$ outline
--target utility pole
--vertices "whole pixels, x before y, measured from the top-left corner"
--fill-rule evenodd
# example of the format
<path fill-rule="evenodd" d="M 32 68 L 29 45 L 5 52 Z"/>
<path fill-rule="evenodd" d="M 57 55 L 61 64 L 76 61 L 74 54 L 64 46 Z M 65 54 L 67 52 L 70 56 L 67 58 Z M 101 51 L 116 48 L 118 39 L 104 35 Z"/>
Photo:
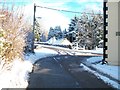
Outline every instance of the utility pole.
<path fill-rule="evenodd" d="M 36 9 L 36 5 L 34 3 L 34 8 L 33 21 L 33 35 L 32 48 L 32 52 L 34 52 L 34 44 L 35 36 L 34 32 L 35 28 L 35 21 L 36 21 L 35 17 Z"/>
<path fill-rule="evenodd" d="M 35 27 L 35 23 L 36 19 L 35 19 L 36 7 L 35 2 L 34 5 L 34 9 L 33 20 L 33 32 L 34 34 Z"/>

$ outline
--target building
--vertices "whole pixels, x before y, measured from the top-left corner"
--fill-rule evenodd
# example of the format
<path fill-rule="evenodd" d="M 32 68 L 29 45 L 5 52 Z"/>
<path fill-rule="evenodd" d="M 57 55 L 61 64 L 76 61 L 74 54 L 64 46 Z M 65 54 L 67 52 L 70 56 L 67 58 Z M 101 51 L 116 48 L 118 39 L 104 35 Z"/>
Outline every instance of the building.
<path fill-rule="evenodd" d="M 109 64 L 114 65 L 120 65 L 120 46 L 119 48 L 120 42 L 120 0 L 107 0 L 106 4 L 104 1 L 104 13 L 105 21 L 104 19 L 105 24 L 105 28 L 103 29 L 106 29 L 105 34 L 106 35 L 104 40 L 105 40 L 104 46 L 105 45 L 104 49 L 105 53 L 104 56 L 105 54 L 105 59 Z"/>

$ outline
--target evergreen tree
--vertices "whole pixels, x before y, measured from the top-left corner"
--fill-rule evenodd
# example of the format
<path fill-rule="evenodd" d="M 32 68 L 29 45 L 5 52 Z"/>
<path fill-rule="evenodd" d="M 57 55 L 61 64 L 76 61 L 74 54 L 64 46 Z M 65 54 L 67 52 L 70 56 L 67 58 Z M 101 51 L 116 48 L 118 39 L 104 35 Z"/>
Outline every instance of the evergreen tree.
<path fill-rule="evenodd" d="M 61 39 L 62 38 L 62 34 L 61 27 L 60 26 L 56 26 L 54 29 L 54 34 L 56 38 L 57 39 Z"/>
<path fill-rule="evenodd" d="M 72 20 L 71 18 L 71 23 L 69 24 L 68 33 L 66 37 L 67 37 L 67 38 L 70 42 L 74 42 L 76 35 L 75 30 L 76 32 L 76 25 L 78 21 L 78 18 L 75 16 Z M 74 34 L 74 35 L 73 36 L 73 34 Z"/>
<path fill-rule="evenodd" d="M 51 27 L 50 27 L 48 35 L 48 40 L 54 36 L 54 29 Z"/>
<path fill-rule="evenodd" d="M 62 38 L 66 38 L 67 30 L 65 30 L 67 29 L 63 30 L 62 34 Z"/>
<path fill-rule="evenodd" d="M 102 15 L 98 14 L 99 15 L 95 15 L 94 13 L 90 15 L 86 14 L 83 14 L 80 18 L 76 17 L 73 18 L 75 19 L 71 19 L 71 23 L 69 25 L 69 30 L 68 28 L 69 32 L 67 34 L 67 38 L 72 42 L 73 42 L 74 47 L 75 46 L 82 47 L 86 47 L 86 49 L 94 49 L 97 45 L 98 47 L 99 41 L 103 40 L 103 19 Z"/>
<path fill-rule="evenodd" d="M 48 40 L 53 37 L 55 36 L 56 39 L 61 39 L 62 37 L 62 31 L 60 26 L 57 26 L 53 29 L 51 26 L 50 28 L 48 36 Z"/>

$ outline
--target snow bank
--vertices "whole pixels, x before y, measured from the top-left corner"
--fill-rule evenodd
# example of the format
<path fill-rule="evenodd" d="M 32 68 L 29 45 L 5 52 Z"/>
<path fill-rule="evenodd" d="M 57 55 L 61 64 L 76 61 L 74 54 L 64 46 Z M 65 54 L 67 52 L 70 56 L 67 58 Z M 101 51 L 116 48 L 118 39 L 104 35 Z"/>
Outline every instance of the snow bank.
<path fill-rule="evenodd" d="M 96 48 L 96 50 L 80 50 L 81 52 L 88 53 L 94 53 L 99 54 L 103 54 L 103 48 Z"/>
<path fill-rule="evenodd" d="M 107 64 L 102 65 L 101 63 L 94 64 L 97 62 L 101 61 L 103 58 L 104 57 L 93 57 L 88 59 L 87 58 L 87 63 L 90 63 L 92 66 L 93 67 L 102 72 L 118 80 L 120 80 L 119 76 L 118 72 L 119 74 L 120 66 L 115 66 Z M 115 82 L 106 77 L 99 75 L 100 78 L 106 82 L 111 84 L 112 85 L 116 88 L 118 88 L 118 86 L 120 87 L 119 83 L 118 85 L 117 83 L 118 82 Z M 98 75 L 97 74 L 97 76 L 98 76 Z"/>
<path fill-rule="evenodd" d="M 11 65 L 11 70 L 5 70 L 0 73 L 0 89 L 5 88 L 26 88 L 28 86 L 29 74 L 32 70 L 33 65 L 35 62 L 36 61 L 40 59 L 41 58 L 49 56 L 58 54 L 58 53 L 54 51 L 49 49 L 41 48 L 42 49 L 37 49 L 35 50 L 35 54 L 33 54 L 25 55 L 24 59 L 25 59 L 24 61 L 18 60 L 20 59 L 15 59 L 14 61 Z"/>
<path fill-rule="evenodd" d="M 11 63 L 10 67 L 12 68 L 9 70 L 4 70 L 4 71 L 0 73 L 0 89 L 5 88 L 26 88 L 28 84 L 27 82 L 28 78 L 27 76 L 28 72 L 30 72 L 32 69 L 32 64 L 29 64 L 31 63 L 24 61 L 19 60 L 21 59 L 15 58 L 17 59 L 13 61 L 15 62 Z"/>
<path fill-rule="evenodd" d="M 119 71 L 117 70 L 120 70 L 120 66 L 116 66 L 106 65 L 96 64 L 98 65 L 93 65 L 93 67 L 95 67 L 100 71 L 105 73 L 118 80 L 120 80 L 119 75 L 118 77 L 119 74 L 118 73 Z"/>
<path fill-rule="evenodd" d="M 92 70 L 83 64 L 80 64 L 80 66 L 82 66 L 84 70 L 92 73 L 97 76 L 97 77 L 101 79 L 106 83 L 113 86 L 115 88 L 119 89 L 120 85 L 119 83 L 118 85 L 118 83 L 113 81 L 106 77 L 101 75 L 95 71 Z"/>
<path fill-rule="evenodd" d="M 90 64 L 97 62 L 102 61 L 103 57 L 102 56 L 100 57 L 92 57 L 88 59 L 87 58 L 87 62 L 92 63 Z"/>
<path fill-rule="evenodd" d="M 35 62 L 41 58 L 43 58 L 49 56 L 55 55 L 58 54 L 56 51 L 50 49 L 42 48 L 38 49 L 40 48 L 34 50 L 35 52 L 35 54 L 30 54 L 29 56 L 29 54 L 25 56 L 25 60 L 31 62 L 33 65 L 34 63 Z"/>
<path fill-rule="evenodd" d="M 98 69 L 99 71 L 104 72 L 104 73 L 109 75 L 114 78 L 120 80 L 119 76 L 118 78 L 118 73 L 119 71 L 117 70 L 120 70 L 120 66 L 107 65 L 107 64 L 102 65 L 101 63 L 96 64 L 92 64 L 92 63 L 98 62 L 102 60 L 104 58 L 102 57 L 93 57 L 86 60 L 90 63 L 91 63 L 94 68 Z"/>

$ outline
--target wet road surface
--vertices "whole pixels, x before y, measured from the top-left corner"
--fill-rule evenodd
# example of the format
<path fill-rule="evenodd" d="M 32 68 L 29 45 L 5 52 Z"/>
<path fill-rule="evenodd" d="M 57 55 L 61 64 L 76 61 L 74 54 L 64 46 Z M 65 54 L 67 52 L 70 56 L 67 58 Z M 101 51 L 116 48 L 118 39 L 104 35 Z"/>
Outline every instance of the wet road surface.
<path fill-rule="evenodd" d="M 56 55 L 58 56 L 54 56 L 46 58 L 41 59 L 34 64 L 34 68 L 33 71 L 30 76 L 30 80 L 28 88 L 102 88 L 100 89 L 105 88 L 113 89 L 112 87 L 105 83 L 100 79 L 99 79 L 91 73 L 86 71 L 84 71 L 83 67 L 80 67 L 80 63 L 81 63 L 89 57 L 85 56 L 78 56 L 62 55 Z"/>

